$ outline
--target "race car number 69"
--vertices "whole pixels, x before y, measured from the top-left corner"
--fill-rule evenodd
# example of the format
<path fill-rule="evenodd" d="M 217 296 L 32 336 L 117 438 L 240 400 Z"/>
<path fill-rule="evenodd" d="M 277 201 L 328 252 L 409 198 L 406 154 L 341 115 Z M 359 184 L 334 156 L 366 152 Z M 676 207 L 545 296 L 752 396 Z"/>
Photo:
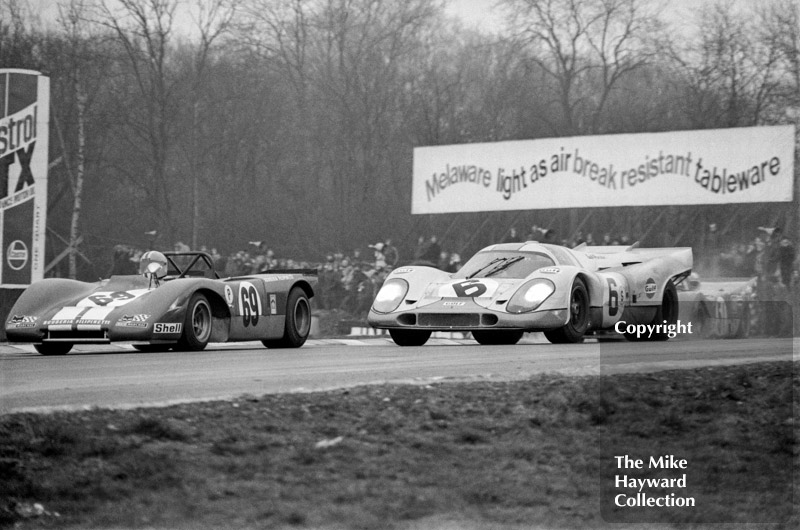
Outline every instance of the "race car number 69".
<path fill-rule="evenodd" d="M 242 282 L 239 289 L 240 299 L 240 303 L 244 327 L 257 325 L 261 311 L 261 301 L 258 293 L 254 285 L 248 282 Z"/>

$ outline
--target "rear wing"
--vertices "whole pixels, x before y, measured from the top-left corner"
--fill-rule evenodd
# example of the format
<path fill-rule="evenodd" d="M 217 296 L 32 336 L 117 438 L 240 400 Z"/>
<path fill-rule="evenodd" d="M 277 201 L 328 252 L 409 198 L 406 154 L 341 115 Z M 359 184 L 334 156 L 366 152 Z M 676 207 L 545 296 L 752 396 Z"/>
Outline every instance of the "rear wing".
<path fill-rule="evenodd" d="M 733 293 L 746 290 L 748 287 L 755 288 L 757 277 L 744 277 L 742 278 L 723 278 L 701 279 L 698 287 L 696 291 L 709 295 L 717 295 L 727 293 Z"/>

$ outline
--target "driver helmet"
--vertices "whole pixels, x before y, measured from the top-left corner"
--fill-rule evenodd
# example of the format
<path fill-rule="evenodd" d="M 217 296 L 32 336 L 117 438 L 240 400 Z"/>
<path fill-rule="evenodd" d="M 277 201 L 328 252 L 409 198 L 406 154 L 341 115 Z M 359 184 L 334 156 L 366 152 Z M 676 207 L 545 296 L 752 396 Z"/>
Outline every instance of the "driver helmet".
<path fill-rule="evenodd" d="M 147 251 L 140 257 L 139 270 L 140 274 L 145 275 L 149 272 L 155 274 L 156 279 L 161 279 L 167 275 L 168 267 L 168 263 L 165 255 L 157 251 Z"/>

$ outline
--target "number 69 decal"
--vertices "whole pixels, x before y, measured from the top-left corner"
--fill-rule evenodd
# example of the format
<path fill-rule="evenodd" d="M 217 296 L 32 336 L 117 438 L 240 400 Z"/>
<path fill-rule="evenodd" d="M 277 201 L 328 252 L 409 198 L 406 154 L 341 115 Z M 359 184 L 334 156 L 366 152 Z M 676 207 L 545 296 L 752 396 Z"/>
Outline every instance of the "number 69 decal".
<path fill-rule="evenodd" d="M 77 307 L 118 307 L 126 304 L 148 292 L 148 289 L 135 289 L 127 291 L 98 291 L 93 293 L 76 304 Z"/>
<path fill-rule="evenodd" d="M 254 285 L 248 282 L 242 282 L 239 287 L 239 298 L 241 311 L 244 327 L 252 326 L 256 326 L 259 320 L 259 316 L 262 312 L 262 306 L 259 294 Z"/>

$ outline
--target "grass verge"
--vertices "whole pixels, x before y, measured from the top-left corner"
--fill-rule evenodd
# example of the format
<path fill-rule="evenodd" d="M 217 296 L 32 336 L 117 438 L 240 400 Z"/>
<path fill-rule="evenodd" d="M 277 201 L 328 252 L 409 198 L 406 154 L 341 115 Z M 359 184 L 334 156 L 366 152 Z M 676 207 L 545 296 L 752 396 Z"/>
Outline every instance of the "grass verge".
<path fill-rule="evenodd" d="M 786 362 L 656 373 L 592 377 L 539 376 L 528 381 L 372 386 L 322 393 L 272 395 L 150 409 L 11 415 L 0 418 L 0 525 L 31 528 L 435 528 L 454 520 L 459 527 L 615 527 L 615 521 L 685 523 L 697 526 L 715 522 L 779 522 L 778 527 L 798 527 L 793 484 L 799 475 L 797 363 Z M 699 504 L 695 509 L 638 511 L 614 507 L 613 499 L 619 492 L 636 493 L 615 487 L 616 475 L 638 476 L 639 470 L 619 470 L 614 457 L 622 454 L 648 461 L 650 456 L 673 455 L 688 460 L 688 469 L 652 472 L 654 477 L 685 473 L 689 486 L 658 491 L 694 496 Z"/>

